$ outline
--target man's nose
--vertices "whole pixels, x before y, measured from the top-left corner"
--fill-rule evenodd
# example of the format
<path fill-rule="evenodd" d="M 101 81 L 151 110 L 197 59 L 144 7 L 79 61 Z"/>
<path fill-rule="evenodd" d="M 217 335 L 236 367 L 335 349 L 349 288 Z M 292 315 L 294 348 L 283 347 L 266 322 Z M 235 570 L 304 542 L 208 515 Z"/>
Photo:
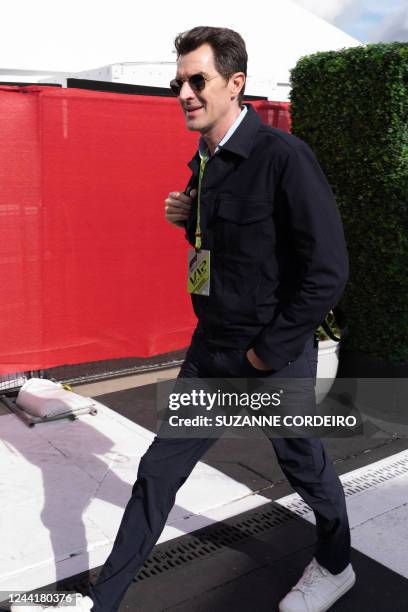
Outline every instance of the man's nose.
<path fill-rule="evenodd" d="M 186 100 L 195 96 L 194 90 L 191 87 L 188 81 L 184 81 L 181 87 L 179 96 L 181 100 Z"/>

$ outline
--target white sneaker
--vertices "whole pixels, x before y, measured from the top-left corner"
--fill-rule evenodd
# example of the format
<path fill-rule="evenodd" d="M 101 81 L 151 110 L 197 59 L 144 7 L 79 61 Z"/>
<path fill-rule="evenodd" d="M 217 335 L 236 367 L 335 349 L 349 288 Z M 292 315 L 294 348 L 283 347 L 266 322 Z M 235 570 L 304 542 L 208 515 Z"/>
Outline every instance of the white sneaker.
<path fill-rule="evenodd" d="M 325 612 L 344 594 L 354 585 L 356 578 L 353 568 L 350 563 L 340 574 L 333 574 L 323 567 L 313 558 L 305 569 L 303 574 L 299 581 L 281 601 L 279 607 L 279 612 Z"/>
<path fill-rule="evenodd" d="M 76 603 L 73 605 L 66 606 L 60 605 L 54 606 L 32 605 L 26 605 L 13 604 L 10 608 L 10 612 L 53 612 L 56 610 L 65 610 L 66 612 L 70 612 L 74 611 L 79 612 L 92 612 L 93 602 L 91 598 L 87 596 L 83 597 L 80 593 L 75 594 L 76 598 Z"/>
<path fill-rule="evenodd" d="M 92 599 L 88 596 L 83 596 L 79 594 L 76 594 L 77 598 L 77 601 L 74 607 L 70 606 L 70 607 L 65 606 L 64 608 L 67 612 L 71 610 L 74 610 L 80 612 L 91 612 L 93 607 L 93 603 Z"/>
<path fill-rule="evenodd" d="M 78 593 L 77 595 L 77 602 L 75 607 L 71 609 L 81 612 L 91 612 L 93 607 L 93 600 L 88 596 L 83 596 L 81 597 Z M 69 612 L 70 608 L 65 607 L 66 611 Z"/>

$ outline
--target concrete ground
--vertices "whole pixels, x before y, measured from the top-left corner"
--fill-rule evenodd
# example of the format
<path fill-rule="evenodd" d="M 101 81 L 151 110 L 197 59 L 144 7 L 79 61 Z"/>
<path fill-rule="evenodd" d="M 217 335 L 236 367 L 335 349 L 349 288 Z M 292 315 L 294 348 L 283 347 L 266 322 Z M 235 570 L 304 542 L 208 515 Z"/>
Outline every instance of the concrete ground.
<path fill-rule="evenodd" d="M 182 509 L 177 510 L 164 538 L 160 540 L 136 581 L 131 585 L 120 609 L 147 612 L 211 612 L 277 610 L 277 602 L 296 581 L 313 554 L 314 528 L 311 512 L 293 492 L 277 464 L 269 440 L 250 433 L 241 439 L 221 438 L 203 459 L 191 484 L 186 483 Z M 352 560 L 357 576 L 357 584 L 332 609 L 338 612 L 405 612 L 408 608 L 408 444 L 403 425 L 404 415 L 394 415 L 392 420 L 380 422 L 377 408 L 372 411 L 375 431 L 359 437 L 326 438 L 324 442 L 345 489 L 352 530 Z M 106 410 L 104 418 L 118 417 L 117 426 L 126 427 L 147 440 L 155 428 L 156 383 L 158 378 L 174 378 L 178 369 L 130 376 L 107 381 L 75 386 L 76 392 L 96 399 Z M 111 512 L 109 503 L 96 509 L 108 539 L 104 544 L 106 553 L 114 535 L 114 527 L 110 523 L 110 513 L 119 521 L 129 490 L 130 484 L 121 493 L 121 505 Z M 208 500 L 200 497 L 202 489 L 210 494 L 219 481 L 226 496 L 222 506 L 213 505 L 211 512 L 201 512 L 200 508 L 208 508 Z M 66 588 L 81 589 L 89 576 L 73 564 L 71 573 L 66 575 L 61 583 Z M 0 405 L 0 429 L 4 422 L 13 434 L 14 415 Z M 97 576 L 101 561 L 88 550 L 91 581 Z M 13 554 L 3 546 L 0 567 L 7 568 L 7 555 Z M 34 588 L 52 587 L 53 580 L 36 584 Z M 76 465 L 91 472 L 89 465 L 76 460 Z M 6 585 L 0 568 L 0 590 Z M 59 529 L 47 522 L 47 531 Z M 58 430 L 52 430 L 54 445 Z M 86 444 L 80 457 L 86 457 Z M 40 436 L 45 439 L 44 430 L 40 430 Z M 180 521 L 187 525 L 183 532 Z M 390 408 L 384 404 L 384 414 Z M 402 424 L 399 432 L 396 422 Z"/>

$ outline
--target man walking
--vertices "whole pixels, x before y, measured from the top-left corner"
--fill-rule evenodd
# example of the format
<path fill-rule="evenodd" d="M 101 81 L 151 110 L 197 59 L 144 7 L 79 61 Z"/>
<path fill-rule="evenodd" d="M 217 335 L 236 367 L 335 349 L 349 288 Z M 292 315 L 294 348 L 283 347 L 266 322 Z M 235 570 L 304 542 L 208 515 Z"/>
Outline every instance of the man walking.
<path fill-rule="evenodd" d="M 189 287 L 198 324 L 180 372 L 179 378 L 315 378 L 317 347 L 314 332 L 340 297 L 348 277 L 348 262 L 342 226 L 332 192 L 311 149 L 299 138 L 263 124 L 251 106 L 242 104 L 247 64 L 245 44 L 239 34 L 226 28 L 197 27 L 178 36 L 175 43 L 178 56 L 176 77 L 170 86 L 178 97 L 188 129 L 201 133 L 198 150 L 190 164 L 192 175 L 187 192 L 171 192 L 165 202 L 166 221 L 183 228 L 192 247 L 189 262 Z M 158 435 L 141 460 L 136 481 L 112 550 L 96 583 L 74 609 L 96 612 L 116 612 L 132 580 L 159 538 L 178 490 L 216 438 L 171 438 Z M 279 612 L 323 612 L 354 585 L 355 575 L 350 563 L 350 535 L 343 489 L 319 438 L 270 438 L 281 467 L 289 481 L 315 513 L 317 538 L 315 554 L 299 581 L 279 604 Z M 200 275 L 194 274 L 200 265 Z"/>

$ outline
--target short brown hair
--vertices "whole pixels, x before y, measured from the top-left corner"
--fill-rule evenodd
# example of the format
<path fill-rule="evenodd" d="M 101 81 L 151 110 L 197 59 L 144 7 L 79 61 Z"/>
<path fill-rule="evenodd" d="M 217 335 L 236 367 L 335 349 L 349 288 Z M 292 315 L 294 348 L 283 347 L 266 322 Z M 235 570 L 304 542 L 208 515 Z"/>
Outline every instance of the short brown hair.
<path fill-rule="evenodd" d="M 177 59 L 181 56 L 193 51 L 204 44 L 210 45 L 213 51 L 214 55 L 215 66 L 218 72 L 226 79 L 236 72 L 243 72 L 246 78 L 248 57 L 244 40 L 238 33 L 230 29 L 226 28 L 203 26 L 198 26 L 177 35 L 174 42 L 177 54 Z M 240 103 L 242 101 L 245 88 L 245 83 L 241 90 L 238 99 Z"/>

